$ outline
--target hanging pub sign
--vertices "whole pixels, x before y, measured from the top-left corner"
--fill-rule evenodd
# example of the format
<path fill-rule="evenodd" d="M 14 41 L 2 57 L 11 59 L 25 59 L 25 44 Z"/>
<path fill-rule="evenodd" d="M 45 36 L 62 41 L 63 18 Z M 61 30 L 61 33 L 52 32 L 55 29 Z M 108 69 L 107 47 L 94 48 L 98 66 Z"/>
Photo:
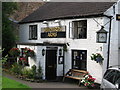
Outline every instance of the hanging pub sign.
<path fill-rule="evenodd" d="M 66 30 L 65 26 L 57 26 L 55 27 L 49 27 L 41 28 L 41 38 L 66 38 Z"/>
<path fill-rule="evenodd" d="M 120 14 L 116 14 L 116 20 L 120 20 Z"/>

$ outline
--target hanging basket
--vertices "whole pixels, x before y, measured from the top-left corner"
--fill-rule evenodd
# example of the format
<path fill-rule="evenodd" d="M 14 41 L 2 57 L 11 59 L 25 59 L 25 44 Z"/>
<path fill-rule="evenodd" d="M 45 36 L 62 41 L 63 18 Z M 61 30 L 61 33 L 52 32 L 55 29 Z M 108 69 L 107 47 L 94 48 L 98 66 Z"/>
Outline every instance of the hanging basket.
<path fill-rule="evenodd" d="M 10 55 L 16 57 L 18 57 L 20 54 L 20 50 L 17 48 L 12 48 L 9 52 Z"/>
<path fill-rule="evenodd" d="M 97 54 L 92 54 L 91 56 L 91 60 L 93 60 L 97 62 L 97 63 L 101 63 L 104 59 L 100 53 L 95 53 Z"/>
<path fill-rule="evenodd" d="M 33 57 L 35 55 L 34 51 L 28 48 L 24 48 L 24 49 L 23 53 L 28 57 Z"/>

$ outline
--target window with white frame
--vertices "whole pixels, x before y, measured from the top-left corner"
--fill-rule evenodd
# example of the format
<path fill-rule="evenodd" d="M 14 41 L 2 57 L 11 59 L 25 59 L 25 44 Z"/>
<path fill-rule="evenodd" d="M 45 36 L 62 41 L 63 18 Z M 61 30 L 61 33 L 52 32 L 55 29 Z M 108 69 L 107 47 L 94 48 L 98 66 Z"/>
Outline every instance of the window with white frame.
<path fill-rule="evenodd" d="M 87 37 L 87 20 L 81 20 L 79 21 L 73 21 L 72 24 L 73 36 L 71 36 L 75 39 L 86 39 Z"/>
<path fill-rule="evenodd" d="M 30 25 L 29 28 L 29 39 L 32 40 L 37 40 L 37 25 Z"/>

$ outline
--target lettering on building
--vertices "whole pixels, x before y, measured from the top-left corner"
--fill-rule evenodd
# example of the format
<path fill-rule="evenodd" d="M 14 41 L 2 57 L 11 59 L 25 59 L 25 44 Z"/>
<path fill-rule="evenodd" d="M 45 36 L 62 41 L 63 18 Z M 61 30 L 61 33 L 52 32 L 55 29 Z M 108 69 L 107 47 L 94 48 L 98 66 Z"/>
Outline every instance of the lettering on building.
<path fill-rule="evenodd" d="M 66 30 L 65 26 L 58 26 L 54 27 L 49 27 L 41 28 L 41 38 L 65 38 L 66 36 Z"/>

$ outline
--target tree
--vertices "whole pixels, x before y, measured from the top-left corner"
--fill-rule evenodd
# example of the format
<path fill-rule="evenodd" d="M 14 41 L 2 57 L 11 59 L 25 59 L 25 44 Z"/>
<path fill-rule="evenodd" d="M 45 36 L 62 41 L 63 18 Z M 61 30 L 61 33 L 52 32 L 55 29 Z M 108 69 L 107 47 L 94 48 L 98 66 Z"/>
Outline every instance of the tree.
<path fill-rule="evenodd" d="M 14 31 L 15 29 L 12 24 L 12 21 L 9 20 L 9 16 L 13 13 L 14 13 L 15 9 L 16 11 L 18 7 L 17 8 L 17 3 L 15 2 L 2 2 L 2 48 L 4 48 L 3 56 L 6 56 L 4 55 L 8 54 L 8 52 L 15 44 L 16 36 L 15 38 Z"/>

